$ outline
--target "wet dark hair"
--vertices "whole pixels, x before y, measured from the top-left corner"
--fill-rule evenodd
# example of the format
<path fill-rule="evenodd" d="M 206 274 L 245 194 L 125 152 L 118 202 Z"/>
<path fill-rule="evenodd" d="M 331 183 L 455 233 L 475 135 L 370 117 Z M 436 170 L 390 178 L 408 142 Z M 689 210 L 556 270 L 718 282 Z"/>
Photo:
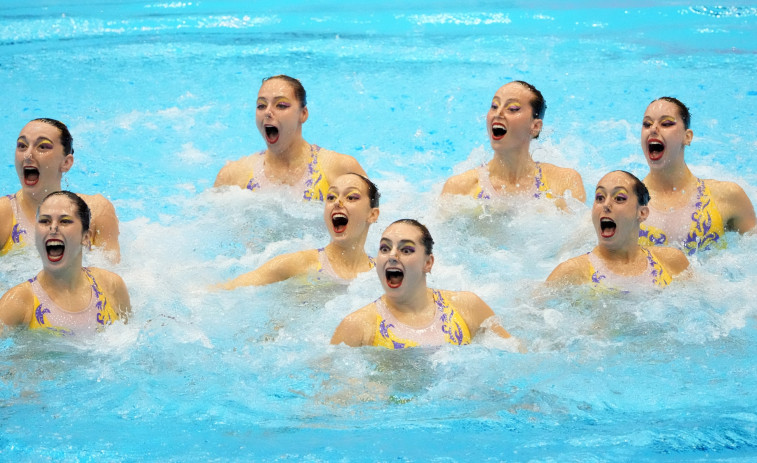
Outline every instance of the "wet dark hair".
<path fill-rule="evenodd" d="M 652 102 L 658 101 L 662 100 L 673 104 L 677 106 L 679 112 L 685 128 L 686 130 L 689 129 L 691 117 L 689 109 L 686 105 L 679 100 L 673 97 L 664 96 L 657 99 Z"/>
<path fill-rule="evenodd" d="M 379 207 L 380 192 L 378 190 L 377 186 L 369 179 L 365 176 L 354 172 L 350 172 L 344 175 L 354 175 L 360 177 L 366 184 L 370 201 L 370 207 L 375 208 Z"/>
<path fill-rule="evenodd" d="M 73 144 L 73 139 L 71 135 L 69 130 L 65 124 L 57 120 L 49 118 L 38 118 L 31 121 L 32 122 L 42 122 L 55 127 L 60 131 L 60 141 L 63 147 L 65 155 L 72 154 L 74 153 Z"/>
<path fill-rule="evenodd" d="M 81 197 L 74 193 L 66 190 L 59 190 L 61 191 L 56 191 L 49 194 L 44 198 L 40 204 L 40 207 L 50 198 L 54 196 L 65 196 L 73 203 L 76 209 L 76 214 L 82 224 L 82 228 L 83 232 L 89 231 L 90 225 L 91 214 L 89 206 Z M 37 217 L 39 214 L 39 207 L 37 211 Z"/>
<path fill-rule="evenodd" d="M 537 89 L 531 84 L 524 81 L 517 80 L 513 82 L 520 84 L 525 87 L 532 92 L 533 96 L 530 102 L 532 109 L 534 119 L 543 119 L 547 106 L 544 98 L 541 92 Z"/>
<path fill-rule="evenodd" d="M 282 74 L 268 77 L 262 79 L 262 84 L 269 80 L 278 79 L 284 80 L 291 85 L 294 91 L 296 97 L 301 104 L 303 108 L 307 105 L 306 96 L 306 92 L 301 82 L 297 79 L 286 75 Z"/>
<path fill-rule="evenodd" d="M 421 243 L 424 247 L 426 255 L 431 255 L 433 251 L 433 247 L 434 241 L 429 231 L 426 226 L 414 219 L 401 219 L 394 222 L 389 226 L 399 223 L 403 223 L 411 225 L 417 227 L 421 232 Z"/>
<path fill-rule="evenodd" d="M 615 172 L 620 172 L 625 174 L 630 177 L 633 183 L 633 190 L 637 198 L 639 206 L 644 206 L 648 205 L 650 198 L 650 194 L 645 184 L 637 177 L 633 174 L 629 172 L 622 170 L 618 170 Z"/>

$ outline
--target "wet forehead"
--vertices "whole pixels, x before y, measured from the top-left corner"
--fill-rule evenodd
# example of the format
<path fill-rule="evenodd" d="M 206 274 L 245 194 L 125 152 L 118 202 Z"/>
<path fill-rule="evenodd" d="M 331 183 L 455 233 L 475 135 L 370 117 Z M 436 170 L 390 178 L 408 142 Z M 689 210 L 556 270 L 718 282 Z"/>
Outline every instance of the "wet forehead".
<path fill-rule="evenodd" d="M 289 83 L 282 79 L 270 79 L 262 83 L 258 93 L 258 98 L 272 99 L 277 98 L 287 98 L 291 100 L 296 100 L 296 99 L 293 87 Z"/>
<path fill-rule="evenodd" d="M 23 127 L 19 135 L 19 138 L 24 137 L 28 140 L 35 140 L 39 138 L 47 138 L 53 141 L 60 141 L 60 133 L 59 129 L 51 125 L 41 121 L 31 121 Z"/>
<path fill-rule="evenodd" d="M 46 199 L 39 207 L 39 215 L 54 216 L 60 216 L 67 215 L 72 217 L 76 216 L 76 207 L 72 200 L 62 195 L 57 195 Z"/>
<path fill-rule="evenodd" d="M 651 103 L 647 108 L 645 112 L 645 118 L 657 119 L 663 117 L 672 117 L 676 119 L 680 117 L 679 107 L 673 103 L 663 100 L 658 100 Z"/>
<path fill-rule="evenodd" d="M 398 223 L 391 225 L 386 229 L 382 235 L 382 241 L 387 240 L 393 243 L 398 243 L 403 241 L 407 242 L 420 243 L 421 239 L 421 231 L 416 227 L 410 224 L 404 223 Z"/>
<path fill-rule="evenodd" d="M 606 191 L 611 191 L 622 188 L 629 192 L 633 190 L 633 180 L 626 174 L 622 172 L 611 172 L 602 178 L 597 185 L 597 189 L 603 189 Z"/>
<path fill-rule="evenodd" d="M 349 189 L 355 189 L 359 190 L 362 194 L 367 194 L 367 186 L 364 180 L 355 174 L 344 174 L 336 178 L 330 187 L 329 190 L 341 191 Z"/>
<path fill-rule="evenodd" d="M 504 85 L 498 89 L 494 96 L 495 99 L 499 99 L 500 101 L 513 100 L 517 100 L 523 103 L 529 102 L 533 97 L 530 90 L 525 87 L 521 84 L 516 82 L 511 82 Z"/>

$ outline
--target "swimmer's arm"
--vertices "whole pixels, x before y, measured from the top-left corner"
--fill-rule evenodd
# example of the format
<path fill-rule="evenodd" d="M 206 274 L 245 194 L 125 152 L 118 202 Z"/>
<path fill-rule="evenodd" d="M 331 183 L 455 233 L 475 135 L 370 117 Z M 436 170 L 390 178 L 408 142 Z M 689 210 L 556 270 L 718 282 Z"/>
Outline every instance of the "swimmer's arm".
<path fill-rule="evenodd" d="M 442 195 L 453 195 L 474 196 L 478 186 L 478 175 L 477 170 L 473 169 L 449 178 L 445 183 L 442 190 Z"/>
<path fill-rule="evenodd" d="M 585 256 L 579 256 L 568 260 L 560 264 L 551 272 L 546 281 L 547 283 L 557 285 L 578 285 L 590 281 L 590 277 L 586 260 L 589 259 Z"/>
<path fill-rule="evenodd" d="M 738 232 L 742 234 L 753 230 L 757 224 L 757 219 L 753 205 L 743 189 L 738 185 L 732 182 L 713 182 L 713 193 L 721 197 L 715 200 L 724 205 L 727 210 L 726 217 L 724 217 L 726 229 Z"/>
<path fill-rule="evenodd" d="M 247 175 L 251 173 L 251 167 L 247 168 L 244 160 L 232 161 L 227 162 L 217 175 L 214 185 L 214 187 L 233 185 L 238 186 L 245 189 L 247 180 L 248 180 Z"/>
<path fill-rule="evenodd" d="M 526 352 L 520 341 L 515 339 L 501 324 L 491 308 L 477 295 L 471 292 L 461 291 L 452 293 L 451 300 L 453 305 L 461 310 L 472 337 L 475 337 L 479 331 L 487 330 L 492 332 L 505 339 L 513 339 L 518 341 L 518 351 Z"/>
<path fill-rule="evenodd" d="M 120 319 L 126 323 L 131 315 L 131 307 L 130 296 L 126 285 L 123 279 L 117 274 L 100 268 L 90 267 L 90 270 L 98 283 L 103 286 L 105 295 L 108 299 L 108 303 L 117 313 Z"/>
<path fill-rule="evenodd" d="M 654 255 L 661 260 L 664 266 L 672 276 L 677 276 L 689 268 L 689 261 L 685 254 L 681 250 L 670 247 L 655 247 L 653 250 Z"/>
<path fill-rule="evenodd" d="M 375 317 L 375 308 L 373 311 L 369 308 L 376 305 L 372 303 L 348 315 L 342 321 L 337 327 L 331 339 L 330 344 L 337 345 L 343 343 L 351 347 L 358 347 L 368 345 L 372 345 L 373 327 L 371 322 Z"/>
<path fill-rule="evenodd" d="M 317 250 L 308 250 L 276 256 L 259 267 L 252 271 L 239 276 L 230 281 L 216 285 L 216 288 L 230 290 L 243 286 L 262 286 L 285 280 L 295 276 L 307 273 L 316 267 L 317 263 Z"/>
<path fill-rule="evenodd" d="M 111 202 L 101 195 L 95 195 L 86 198 L 93 206 L 93 222 L 91 228 L 94 233 L 92 243 L 95 246 L 101 247 L 106 252 L 113 263 L 120 263 L 120 247 L 118 239 L 120 234 L 119 227 L 119 221 L 114 207 Z"/>
<path fill-rule="evenodd" d="M 570 190 L 572 197 L 584 204 L 586 200 L 586 194 L 581 176 L 577 171 L 567 168 L 563 169 L 564 186 L 563 190 L 559 196 L 563 196 L 567 190 Z"/>
<path fill-rule="evenodd" d="M 6 197 L 2 197 L 0 200 L 0 247 L 2 247 L 8 240 L 12 232 L 13 214 L 10 200 Z"/>
<path fill-rule="evenodd" d="M 353 156 L 331 151 L 334 155 L 334 159 L 335 161 L 333 169 L 333 173 L 329 181 L 330 185 L 339 176 L 350 173 L 355 173 L 367 177 L 367 174 L 357 160 Z"/>
<path fill-rule="evenodd" d="M 31 320 L 33 305 L 33 294 L 30 283 L 25 282 L 12 288 L 4 294 L 0 300 L 0 331 L 4 330 L 4 326 L 14 326 L 22 324 L 28 325 Z"/>

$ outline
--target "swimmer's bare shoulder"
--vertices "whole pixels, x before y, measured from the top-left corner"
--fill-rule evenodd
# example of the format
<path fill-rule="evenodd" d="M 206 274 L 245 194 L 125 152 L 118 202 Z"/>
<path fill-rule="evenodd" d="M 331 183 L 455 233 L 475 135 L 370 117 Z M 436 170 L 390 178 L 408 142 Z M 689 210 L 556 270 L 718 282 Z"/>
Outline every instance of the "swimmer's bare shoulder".
<path fill-rule="evenodd" d="M 584 254 L 567 260 L 558 265 L 547 278 L 547 283 L 557 285 L 579 285 L 591 281 L 591 266 L 589 260 L 588 255 Z"/>
<path fill-rule="evenodd" d="M 319 160 L 323 169 L 327 182 L 331 184 L 340 176 L 349 173 L 356 173 L 367 177 L 367 175 L 362 167 L 359 163 L 353 156 L 336 152 L 328 149 L 321 148 L 318 154 Z"/>
<path fill-rule="evenodd" d="M 564 196 L 569 189 L 573 198 L 582 202 L 586 202 L 586 194 L 581 175 L 575 170 L 571 168 L 561 167 L 548 163 L 541 163 L 544 176 L 548 179 L 552 193 L 557 196 Z"/>
<path fill-rule="evenodd" d="M 34 297 L 31 285 L 27 280 L 7 291 L 0 299 L 0 331 L 5 326 L 14 326 L 23 324 L 28 325 L 31 321 L 34 303 Z"/>
<path fill-rule="evenodd" d="M 6 196 L 2 196 L 0 199 L 0 247 L 2 247 L 8 240 L 12 232 L 13 224 L 13 213 L 10 199 Z"/>
<path fill-rule="evenodd" d="M 478 332 L 484 322 L 495 315 L 492 309 L 479 296 L 472 292 L 464 291 L 440 291 L 444 299 L 450 301 L 451 305 L 459 310 L 472 336 Z M 495 333 L 504 338 L 509 338 L 511 335 L 501 326 L 497 323 L 492 329 Z"/>
<path fill-rule="evenodd" d="M 479 188 L 479 179 L 477 169 L 472 169 L 451 177 L 445 182 L 442 191 L 442 195 L 450 194 L 452 195 L 475 196 Z"/>
<path fill-rule="evenodd" d="M 260 155 L 256 153 L 234 161 L 228 161 L 219 172 L 214 183 L 214 187 L 227 186 L 237 186 L 244 189 L 249 181 L 253 172 L 254 164 L 254 156 Z"/>
<path fill-rule="evenodd" d="M 109 304 L 115 309 L 122 320 L 127 321 L 131 311 L 131 307 L 130 298 L 127 287 L 124 281 L 119 275 L 107 270 L 95 267 L 89 267 L 89 269 L 95 279 L 97 284 L 101 286 L 103 291 L 107 298 Z"/>
<path fill-rule="evenodd" d="M 673 276 L 679 275 L 689 267 L 689 261 L 684 252 L 677 248 L 662 246 L 649 249 L 660 262 L 665 269 Z"/>
<path fill-rule="evenodd" d="M 733 182 L 708 179 L 705 182 L 713 196 L 716 204 L 723 219 L 726 229 L 743 233 L 753 230 L 757 224 L 757 220 L 753 205 L 742 187 Z"/>
<path fill-rule="evenodd" d="M 241 275 L 227 282 L 216 285 L 213 289 L 219 289 L 232 290 L 244 286 L 263 286 L 281 281 L 313 271 L 318 267 L 318 249 L 311 249 L 279 255 L 269 260 L 256 269 Z"/>
<path fill-rule="evenodd" d="M 375 301 L 346 316 L 337 327 L 330 342 L 333 346 L 343 343 L 351 347 L 359 347 L 373 344 L 375 332 L 375 325 L 377 314 L 377 310 Z"/>
<path fill-rule="evenodd" d="M 100 247 L 112 254 L 112 261 L 116 263 L 120 262 L 120 247 L 118 239 L 120 234 L 119 225 L 119 221 L 113 204 L 101 194 L 90 195 L 82 194 L 78 194 L 87 204 L 91 211 L 91 221 L 90 228 L 93 234 L 91 243 L 95 246 Z"/>

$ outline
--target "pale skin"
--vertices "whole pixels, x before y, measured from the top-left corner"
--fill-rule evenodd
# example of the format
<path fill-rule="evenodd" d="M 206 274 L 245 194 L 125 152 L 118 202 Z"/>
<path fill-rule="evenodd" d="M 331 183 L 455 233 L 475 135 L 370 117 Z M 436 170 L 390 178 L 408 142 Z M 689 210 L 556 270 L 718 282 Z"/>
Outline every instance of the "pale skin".
<path fill-rule="evenodd" d="M 437 309 L 433 299 L 432 290 L 426 286 L 426 275 L 432 268 L 434 261 L 434 254 L 426 254 L 421 243 L 421 231 L 413 225 L 404 223 L 395 223 L 386 229 L 381 240 L 376 269 L 385 292 L 382 298 L 388 310 L 402 323 L 415 328 L 425 327 L 434 319 Z M 373 345 L 376 326 L 377 309 L 375 302 L 367 305 L 350 314 L 338 325 L 331 339 L 331 344 L 345 344 L 352 347 Z M 494 312 L 482 299 L 472 292 L 458 291 L 441 291 L 442 295 L 460 312 L 472 336 L 478 332 L 486 320 L 494 316 Z M 402 269 L 403 277 L 400 285 L 388 280 L 386 274 L 387 269 Z M 496 322 L 486 327 L 502 338 L 511 338 L 510 334 Z"/>
<path fill-rule="evenodd" d="M 89 230 L 83 231 L 81 222 L 75 212 L 75 206 L 69 198 L 54 195 L 41 205 L 35 228 L 35 235 L 36 246 L 42 258 L 43 270 L 38 273 L 37 279 L 52 301 L 63 309 L 72 312 L 82 311 L 88 306 L 92 297 L 91 286 L 82 268 L 82 250 L 90 245 L 91 234 Z M 34 315 L 34 296 L 31 283 L 26 281 L 8 290 L 0 299 L 0 325 L 5 326 L 29 325 Z M 88 267 L 108 300 L 121 319 L 126 320 L 131 310 L 130 298 L 124 281 L 115 273 L 100 268 Z M 65 244 L 65 250 L 61 259 L 50 257 L 46 250 L 46 244 L 51 240 L 57 240 Z"/>
<path fill-rule="evenodd" d="M 61 190 L 61 182 L 63 174 L 71 169 L 74 161 L 74 154 L 65 154 L 60 141 L 60 130 L 52 125 L 39 121 L 32 121 L 23 128 L 17 140 L 15 159 L 16 169 L 22 188 L 16 193 L 16 199 L 23 214 L 29 223 L 33 223 L 39 204 L 49 193 Z M 120 262 L 119 223 L 114 207 L 111 202 L 101 195 L 91 195 L 79 194 L 89 206 L 92 214 L 91 227 L 92 236 L 91 241 L 92 245 L 103 249 L 110 260 L 115 263 Z M 11 235 L 13 224 L 13 214 L 10 199 L 3 196 L 0 200 L 0 245 L 6 242 Z M 25 178 L 24 170 L 30 166 L 39 170 L 38 181 L 30 181 Z"/>
<path fill-rule="evenodd" d="M 517 82 L 510 82 L 499 89 L 493 98 L 486 120 L 489 140 L 494 151 L 493 159 L 486 165 L 491 183 L 495 190 L 505 195 L 514 195 L 530 191 L 534 183 L 535 162 L 532 158 L 529 150 L 531 140 L 538 136 L 543 126 L 543 120 L 534 116 L 530 103 L 534 96 L 528 88 Z M 557 198 L 556 205 L 563 209 L 568 207 L 563 197 L 569 189 L 573 198 L 585 203 L 586 195 L 581 176 L 573 169 L 560 167 L 547 163 L 540 163 L 543 175 L 550 188 L 551 194 Z M 442 193 L 475 197 L 480 188 L 479 175 L 475 168 L 449 178 L 443 188 Z M 506 134 L 501 135 L 504 129 Z"/>
<path fill-rule="evenodd" d="M 371 207 L 367 184 L 358 176 L 351 173 L 338 177 L 330 187 L 324 201 L 324 221 L 331 237 L 331 241 L 324 249 L 332 268 L 339 277 L 346 279 L 353 279 L 359 274 L 371 269 L 370 260 L 364 249 L 368 231 L 371 224 L 375 223 L 379 216 L 379 208 Z M 278 256 L 268 261 L 258 268 L 227 282 L 219 284 L 216 288 L 229 290 L 244 286 L 261 286 L 289 279 L 296 276 L 309 274 L 315 272 L 319 265 L 318 250 L 311 249 Z M 345 217 L 347 222 L 343 229 L 335 224 L 334 217 Z"/>
<path fill-rule="evenodd" d="M 644 116 L 641 133 L 641 145 L 650 170 L 644 181 L 651 194 L 650 206 L 657 210 L 677 209 L 688 206 L 697 188 L 697 178 L 688 167 L 684 159 L 684 151 L 693 141 L 693 130 L 685 127 L 678 106 L 674 103 L 663 100 L 656 100 L 649 105 Z M 753 230 L 757 222 L 753 205 L 743 189 L 733 182 L 704 179 L 706 184 L 723 219 L 726 230 L 744 233 Z M 650 146 L 663 146 L 663 150 L 650 150 Z"/>
<path fill-rule="evenodd" d="M 644 248 L 638 244 L 638 236 L 641 223 L 648 217 L 649 207 L 640 204 L 633 190 L 633 179 L 623 172 L 615 171 L 604 176 L 598 184 L 595 193 L 595 200 L 592 207 L 592 219 L 598 239 L 598 244 L 592 251 L 605 263 L 610 271 L 617 274 L 627 276 L 639 275 L 647 269 L 648 261 Z M 558 265 L 546 280 L 551 283 L 570 285 L 584 284 L 591 281 L 592 267 L 587 254 L 570 259 Z M 653 251 L 655 257 L 672 276 L 677 276 L 688 268 L 689 263 L 684 253 L 677 249 L 666 247 L 656 247 Z M 602 221 L 611 221 L 616 226 L 608 231 L 601 226 Z"/>
<path fill-rule="evenodd" d="M 280 78 L 272 78 L 263 83 L 258 93 L 256 115 L 256 125 L 266 143 L 266 150 L 264 154 L 265 175 L 273 184 L 292 185 L 303 176 L 310 161 L 311 145 L 302 137 L 302 125 L 308 120 L 308 108 L 298 100 L 290 83 Z M 351 156 L 322 148 L 318 155 L 326 180 L 329 185 L 339 176 L 351 172 L 366 175 L 359 163 Z M 243 188 L 247 187 L 254 164 L 254 155 L 249 155 L 238 160 L 229 162 L 219 171 L 214 186 L 234 185 Z M 266 135 L 271 128 L 276 128 L 276 136 Z"/>

